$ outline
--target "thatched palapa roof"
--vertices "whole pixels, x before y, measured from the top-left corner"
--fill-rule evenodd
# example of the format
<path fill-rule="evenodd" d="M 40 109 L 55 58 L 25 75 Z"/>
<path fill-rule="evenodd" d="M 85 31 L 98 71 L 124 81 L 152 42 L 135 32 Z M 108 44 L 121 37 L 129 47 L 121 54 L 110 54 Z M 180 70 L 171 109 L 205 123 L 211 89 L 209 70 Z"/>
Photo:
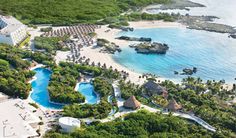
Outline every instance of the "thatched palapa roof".
<path fill-rule="evenodd" d="M 130 96 L 129 99 L 127 99 L 124 103 L 124 107 L 134 109 L 140 108 L 141 104 L 135 97 L 136 96 Z"/>
<path fill-rule="evenodd" d="M 170 110 L 171 111 L 176 111 L 181 109 L 183 107 L 177 103 L 173 98 L 170 102 L 169 100 L 169 103 L 166 108 Z"/>
<path fill-rule="evenodd" d="M 156 94 L 160 95 L 164 92 L 167 92 L 166 89 L 153 81 L 149 81 L 147 82 L 142 86 L 150 93 L 148 94 L 152 95 Z"/>

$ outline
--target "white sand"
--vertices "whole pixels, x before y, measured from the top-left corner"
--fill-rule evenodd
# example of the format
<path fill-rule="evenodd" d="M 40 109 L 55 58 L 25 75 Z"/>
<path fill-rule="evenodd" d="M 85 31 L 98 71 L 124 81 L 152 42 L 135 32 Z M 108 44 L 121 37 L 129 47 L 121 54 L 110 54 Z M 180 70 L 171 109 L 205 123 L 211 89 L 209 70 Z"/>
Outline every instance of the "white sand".
<path fill-rule="evenodd" d="M 139 79 L 139 76 L 143 75 L 140 73 L 135 72 L 134 70 L 130 70 L 127 68 L 117 63 L 112 59 L 112 55 L 110 54 L 104 53 L 100 53 L 99 50 L 101 49 L 90 47 L 86 47 L 81 49 L 81 56 L 85 56 L 86 58 L 90 58 L 90 61 L 93 62 L 97 63 L 100 62 L 102 66 L 105 63 L 107 66 L 108 67 L 112 66 L 113 68 L 119 70 L 117 71 L 121 71 L 123 70 L 129 73 L 129 78 L 127 79 L 134 83 L 139 84 L 143 84 L 145 80 L 146 79 Z M 122 47 L 126 47 L 130 44 L 135 42 L 130 42 L 122 40 L 119 40 L 115 39 L 118 32 L 119 34 L 120 30 L 116 29 L 111 29 L 106 26 L 102 26 L 100 29 L 96 29 L 97 37 L 97 38 L 101 38 L 106 39 L 111 42 L 113 42 L 120 46 L 122 49 Z M 184 27 L 184 26 L 178 23 L 171 22 L 155 21 L 149 22 L 151 21 L 141 21 L 139 22 L 128 22 L 130 23 L 130 27 L 133 27 L 134 29 L 143 28 L 149 28 L 168 27 L 174 27 L 178 28 L 180 27 Z M 158 78 L 158 80 L 162 81 L 165 79 L 161 78 Z M 111 30 L 107 32 L 106 31 L 106 30 Z"/>
<path fill-rule="evenodd" d="M 129 22 L 131 28 L 132 26 L 135 29 L 139 29 L 156 28 L 183 28 L 187 27 L 179 23 L 173 22 L 154 21 L 153 21 L 141 21 L 137 22 Z M 115 39 L 117 34 L 121 31 L 117 29 L 111 29 L 106 26 L 102 26 L 100 29 L 96 29 L 97 37 L 97 38 L 101 38 L 109 40 L 111 42 L 113 42 L 122 47 L 125 46 L 127 47 L 132 42 L 121 40 L 119 40 Z M 105 32 L 106 30 L 110 30 L 109 32 Z"/>
<path fill-rule="evenodd" d="M 30 126 L 30 124 L 35 123 L 36 125 L 39 121 L 40 122 L 39 118 L 32 113 L 33 110 L 31 106 L 30 106 L 22 100 L 18 99 L 11 99 L 0 104 L 1 113 L 0 114 L 0 137 L 20 138 L 24 138 L 32 136 L 37 136 L 36 129 L 38 128 L 35 128 L 35 129 Z M 15 104 L 17 104 L 20 106 L 15 106 Z"/>
<path fill-rule="evenodd" d="M 183 28 L 187 27 L 179 23 L 175 22 L 171 22 L 157 21 L 139 21 L 137 22 L 129 22 L 131 28 L 132 26 L 134 29 L 138 29 L 153 28 Z"/>
<path fill-rule="evenodd" d="M 144 81 L 144 79 L 139 79 L 139 75 L 140 77 L 142 74 L 129 70 L 126 68 L 115 62 L 112 58 L 110 54 L 105 53 L 101 53 L 100 54 L 99 49 L 95 49 L 91 47 L 86 47 L 81 50 L 81 56 L 85 56 L 86 58 L 90 58 L 91 63 L 92 62 L 95 62 L 97 64 L 99 62 L 100 62 L 102 66 L 105 63 L 107 67 L 113 66 L 112 67 L 114 68 L 112 69 L 117 69 L 118 71 L 122 71 L 122 70 L 127 72 L 128 74 L 129 72 L 129 77 L 128 79 L 132 82 L 138 84 L 142 84 Z"/>
<path fill-rule="evenodd" d="M 67 56 L 71 54 L 71 52 L 69 51 L 57 51 L 56 53 L 55 60 L 56 64 L 59 64 L 60 61 L 64 61 L 65 62 L 67 58 Z"/>
<path fill-rule="evenodd" d="M 0 92 L 0 98 L 5 97 L 5 95 L 4 94 Z"/>

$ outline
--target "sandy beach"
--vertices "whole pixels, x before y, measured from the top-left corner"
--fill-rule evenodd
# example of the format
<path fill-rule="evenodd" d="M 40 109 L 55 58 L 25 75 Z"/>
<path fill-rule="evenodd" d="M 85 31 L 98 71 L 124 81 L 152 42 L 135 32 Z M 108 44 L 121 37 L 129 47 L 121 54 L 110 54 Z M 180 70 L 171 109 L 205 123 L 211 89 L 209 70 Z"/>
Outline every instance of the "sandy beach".
<path fill-rule="evenodd" d="M 97 64 L 99 61 L 101 64 L 105 64 L 104 63 L 109 67 L 111 66 L 119 71 L 126 71 L 128 74 L 129 72 L 129 78 L 127 79 L 136 84 L 143 84 L 145 80 L 145 79 L 140 78 L 138 77 L 143 75 L 142 74 L 129 69 L 119 64 L 114 61 L 111 54 L 103 53 L 99 52 L 100 50 L 99 48 L 89 47 L 83 47 L 80 52 L 82 57 L 85 56 L 86 58 L 90 58 L 91 63 L 92 62 L 94 62 Z M 125 40 L 119 40 L 115 39 L 117 34 L 121 31 L 117 29 L 111 29 L 106 26 L 102 26 L 100 29 L 96 29 L 97 37 L 97 38 L 101 38 L 106 39 L 111 42 L 113 42 L 120 46 L 122 50 L 122 47 L 126 47 L 130 44 L 135 42 L 123 41 Z M 134 29 L 149 28 L 158 28 L 163 27 L 161 28 L 172 27 L 178 28 L 181 27 L 186 27 L 178 23 L 173 22 L 153 21 L 152 22 L 148 21 L 140 21 L 138 22 L 128 22 L 130 23 L 130 27 L 133 27 Z M 166 79 L 162 78 L 158 78 L 156 79 L 162 81 Z M 106 31 L 109 30 L 111 31 Z"/>
<path fill-rule="evenodd" d="M 155 28 L 185 28 L 187 27 L 179 23 L 175 22 L 171 22 L 157 21 L 139 21 L 137 22 L 129 22 L 131 28 L 132 26 L 135 29 L 140 29 Z"/>

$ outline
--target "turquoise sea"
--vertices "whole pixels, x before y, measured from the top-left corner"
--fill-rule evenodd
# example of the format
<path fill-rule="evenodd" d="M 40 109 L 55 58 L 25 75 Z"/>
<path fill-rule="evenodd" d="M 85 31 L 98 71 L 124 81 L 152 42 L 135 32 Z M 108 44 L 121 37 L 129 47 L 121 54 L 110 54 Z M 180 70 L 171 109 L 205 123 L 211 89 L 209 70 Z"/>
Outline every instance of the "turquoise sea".
<path fill-rule="evenodd" d="M 156 42 L 164 43 L 168 44 L 170 48 L 166 55 L 150 55 L 138 54 L 131 48 L 127 47 L 123 49 L 121 53 L 117 53 L 113 55 L 113 59 L 120 64 L 128 68 L 137 72 L 144 73 L 153 73 L 159 76 L 173 80 L 178 81 L 187 76 L 174 75 L 174 71 L 178 71 L 181 72 L 183 68 L 189 68 L 196 67 L 198 68 L 198 72 L 192 76 L 200 77 L 205 80 L 220 80 L 224 79 L 229 83 L 235 83 L 236 73 L 236 40 L 227 37 L 227 34 L 222 34 L 204 31 L 193 30 L 182 28 L 157 28 L 155 29 L 137 29 L 133 32 L 122 32 L 118 34 L 119 36 L 123 35 L 137 37 L 150 37 Z"/>

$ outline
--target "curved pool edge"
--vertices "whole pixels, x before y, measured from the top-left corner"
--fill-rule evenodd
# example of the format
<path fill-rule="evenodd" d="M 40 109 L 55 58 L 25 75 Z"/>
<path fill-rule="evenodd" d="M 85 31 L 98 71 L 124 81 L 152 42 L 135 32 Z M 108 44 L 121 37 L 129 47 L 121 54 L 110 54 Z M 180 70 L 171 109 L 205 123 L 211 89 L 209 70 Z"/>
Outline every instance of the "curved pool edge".
<path fill-rule="evenodd" d="M 34 88 L 32 87 L 32 83 L 36 81 L 38 78 L 36 76 L 32 76 L 34 77 L 29 81 L 26 83 L 30 83 L 32 88 L 30 92 L 29 91 L 29 95 L 27 99 L 25 99 L 29 101 L 27 102 L 32 102 L 37 104 L 40 108 L 41 109 L 44 111 L 49 110 L 60 111 L 64 108 L 62 107 L 58 108 L 52 107 L 46 107 L 41 104 L 40 103 L 36 101 L 31 97 L 33 92 L 34 92 Z M 43 67 L 45 66 L 40 64 L 40 66 L 38 66 L 32 69 L 32 68 L 29 70 L 34 71 L 37 69 L 44 69 L 52 73 L 53 72 L 49 69 Z M 66 104 L 54 102 L 49 99 L 48 103 L 49 102 L 51 104 L 53 104 L 57 106 L 65 106 Z"/>
<path fill-rule="evenodd" d="M 82 104 L 99 104 L 100 102 L 100 95 L 94 90 L 93 89 L 93 93 L 95 93 L 97 98 L 96 99 L 97 102 L 95 103 L 88 103 L 87 99 L 86 101 L 86 96 L 85 96 L 80 92 L 85 98 L 85 102 L 83 103 L 79 103 Z M 79 90 L 79 85 L 82 84 L 93 84 L 91 82 L 87 82 L 84 81 L 76 83 L 76 85 L 74 89 L 75 91 L 79 92 L 79 91 L 78 88 Z"/>

